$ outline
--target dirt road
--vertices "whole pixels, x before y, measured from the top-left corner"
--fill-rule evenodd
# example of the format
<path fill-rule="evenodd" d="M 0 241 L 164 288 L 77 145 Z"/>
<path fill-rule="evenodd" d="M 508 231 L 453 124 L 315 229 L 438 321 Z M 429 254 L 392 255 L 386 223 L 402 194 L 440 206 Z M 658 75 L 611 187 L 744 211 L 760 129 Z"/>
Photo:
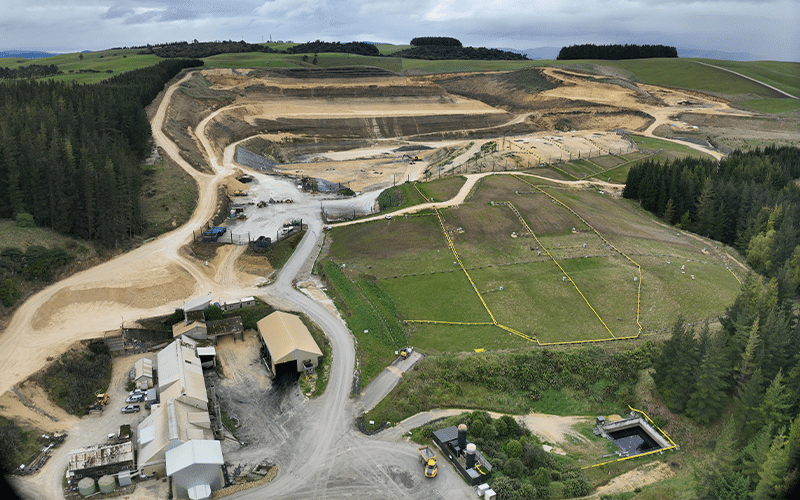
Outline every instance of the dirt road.
<path fill-rule="evenodd" d="M 362 436 L 353 430 L 354 402 L 348 398 L 355 362 L 352 337 L 341 320 L 326 307 L 293 288 L 293 280 L 318 248 L 323 226 L 316 208 L 319 199 L 295 190 L 296 205 L 270 218 L 302 216 L 310 230 L 271 286 L 260 290 L 249 283 L 241 283 L 231 271 L 237 250 L 230 251 L 216 273 L 208 273 L 200 264 L 184 257 L 179 250 L 214 212 L 217 186 L 235 170 L 230 149 L 216 147 L 206 135 L 206 128 L 222 111 L 208 115 L 194 132 L 215 174 L 200 174 L 179 156 L 179 148 L 162 132 L 173 94 L 189 76 L 169 87 L 151 124 L 156 144 L 196 180 L 199 188 L 198 207 L 187 224 L 119 257 L 51 285 L 23 303 L 0 338 L 0 395 L 45 365 L 48 358 L 64 351 L 76 340 L 94 338 L 118 329 L 121 323 L 170 312 L 195 296 L 211 293 L 216 301 L 255 295 L 281 308 L 306 312 L 330 337 L 334 359 L 327 393 L 304 406 L 295 417 L 299 423 L 289 440 L 277 444 L 271 452 L 281 472 L 273 483 L 239 494 L 235 498 L 283 497 L 288 498 L 339 498 L 350 495 L 362 498 L 468 498 L 474 493 L 446 467 L 435 482 L 425 482 L 417 472 L 417 455 L 413 445 Z M 51 460 L 41 475 L 20 480 L 30 498 L 60 498 L 60 482 L 66 462 L 66 455 Z M 446 203 L 429 204 L 438 207 L 462 203 L 476 181 L 486 174 L 470 175 L 458 196 Z M 651 113 L 662 123 L 687 106 L 671 106 L 661 109 L 654 106 Z M 263 188 L 289 190 L 288 181 L 265 177 L 259 179 Z M 562 97 L 580 99 L 580 94 L 570 94 L 562 90 Z M 623 92 L 617 96 L 630 100 L 632 96 Z"/>

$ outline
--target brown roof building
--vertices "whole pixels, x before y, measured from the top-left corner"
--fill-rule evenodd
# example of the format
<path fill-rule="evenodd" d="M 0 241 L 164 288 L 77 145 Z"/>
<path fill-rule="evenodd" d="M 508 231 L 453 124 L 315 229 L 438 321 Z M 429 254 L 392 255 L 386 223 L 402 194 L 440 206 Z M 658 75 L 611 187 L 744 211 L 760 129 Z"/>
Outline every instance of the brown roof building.
<path fill-rule="evenodd" d="M 304 370 L 304 365 L 316 367 L 322 354 L 320 349 L 306 327 L 298 316 L 279 311 L 277 311 L 258 321 L 257 325 L 263 344 L 266 348 L 267 354 L 267 361 L 274 375 L 287 371 L 300 372 Z"/>

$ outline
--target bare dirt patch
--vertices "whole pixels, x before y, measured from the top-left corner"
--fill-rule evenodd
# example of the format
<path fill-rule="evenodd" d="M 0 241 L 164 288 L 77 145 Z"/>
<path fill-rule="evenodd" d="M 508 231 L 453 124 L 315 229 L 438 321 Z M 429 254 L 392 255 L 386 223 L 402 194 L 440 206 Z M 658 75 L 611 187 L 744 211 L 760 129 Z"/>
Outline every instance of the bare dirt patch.
<path fill-rule="evenodd" d="M 90 304 L 114 302 L 120 305 L 136 308 L 152 308 L 187 297 L 194 291 L 195 281 L 185 269 L 176 265 L 163 266 L 159 263 L 154 263 L 154 267 L 147 269 L 130 269 L 130 274 L 117 276 L 119 286 L 99 286 L 88 284 L 62 289 L 52 296 L 39 310 L 33 323 L 35 329 L 56 328 L 59 315 L 69 309 L 79 309 L 86 311 Z"/>
<path fill-rule="evenodd" d="M 598 498 L 602 495 L 613 495 L 633 491 L 638 488 L 663 481 L 673 476 L 674 474 L 669 465 L 663 462 L 651 462 L 614 478 L 605 485 L 598 487 L 596 490 L 589 498 Z"/>
<path fill-rule="evenodd" d="M 43 388 L 33 381 L 27 381 L 17 386 L 18 390 L 40 410 L 53 418 L 47 416 L 25 405 L 13 392 L 9 391 L 0 396 L 0 415 L 14 420 L 20 425 L 28 429 L 34 428 L 46 433 L 55 433 L 68 431 L 80 419 L 67 413 L 62 409 L 52 404 Z"/>

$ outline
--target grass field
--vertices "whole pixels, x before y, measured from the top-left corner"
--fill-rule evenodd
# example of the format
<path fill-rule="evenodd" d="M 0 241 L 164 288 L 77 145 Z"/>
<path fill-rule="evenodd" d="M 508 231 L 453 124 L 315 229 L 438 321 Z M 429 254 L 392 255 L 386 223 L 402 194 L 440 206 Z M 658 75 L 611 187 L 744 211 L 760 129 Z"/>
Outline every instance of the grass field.
<path fill-rule="evenodd" d="M 739 102 L 735 104 L 735 106 L 754 111 L 772 114 L 783 113 L 800 109 L 800 100 L 796 99 L 782 98 L 767 98 L 763 99 L 759 99 Z"/>
<path fill-rule="evenodd" d="M 154 55 L 140 55 L 138 49 L 116 49 L 103 51 L 65 54 L 46 58 L 27 60 L 16 58 L 8 58 L 0 59 L 0 66 L 7 67 L 14 67 L 34 65 L 46 65 L 55 64 L 64 74 L 48 78 L 53 80 L 72 81 L 89 84 L 101 81 L 123 72 L 150 66 L 158 63 L 162 59 Z"/>
<path fill-rule="evenodd" d="M 467 203 L 441 212 L 442 220 L 458 254 L 458 261 L 448 246 L 436 216 L 407 217 L 333 229 L 330 257 L 337 263 L 346 263 L 352 279 L 372 279 L 392 298 L 401 319 L 407 321 L 406 332 L 413 345 L 436 352 L 467 351 L 477 349 L 503 349 L 527 346 L 531 342 L 502 329 L 500 325 L 533 337 L 543 344 L 593 341 L 635 336 L 641 331 L 659 331 L 668 328 L 679 311 L 691 322 L 717 318 L 738 294 L 739 284 L 719 253 L 705 254 L 700 249 L 711 244 L 680 236 L 627 201 L 587 191 L 566 190 L 535 180 L 544 192 L 511 176 L 486 177 Z M 495 203 L 510 200 L 539 239 L 524 237 L 525 227 L 509 207 Z M 552 201 L 551 197 L 570 207 L 575 213 Z M 464 324 L 492 323 L 494 318 L 498 326 Z M 423 184 L 420 190 L 432 188 Z"/>

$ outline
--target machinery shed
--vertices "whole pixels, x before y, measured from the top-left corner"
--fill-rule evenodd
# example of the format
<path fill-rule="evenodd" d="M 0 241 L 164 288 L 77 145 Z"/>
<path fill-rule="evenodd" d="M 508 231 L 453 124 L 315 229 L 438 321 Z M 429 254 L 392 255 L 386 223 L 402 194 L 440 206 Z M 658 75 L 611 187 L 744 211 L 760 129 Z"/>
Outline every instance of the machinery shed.
<path fill-rule="evenodd" d="M 274 376 L 289 372 L 301 372 L 310 367 L 316 368 L 322 353 L 308 330 L 298 316 L 277 311 L 260 320 L 257 325 L 265 352 L 267 363 Z"/>

